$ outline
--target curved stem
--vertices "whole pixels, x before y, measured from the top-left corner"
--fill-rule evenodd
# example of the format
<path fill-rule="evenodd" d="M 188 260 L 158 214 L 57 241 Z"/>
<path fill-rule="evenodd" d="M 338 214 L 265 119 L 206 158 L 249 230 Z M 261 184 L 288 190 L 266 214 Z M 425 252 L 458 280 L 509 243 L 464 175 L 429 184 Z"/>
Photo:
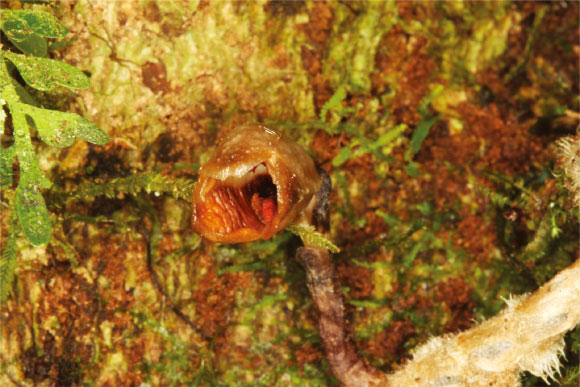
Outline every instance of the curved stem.
<path fill-rule="evenodd" d="M 317 327 L 323 343 L 328 361 L 333 373 L 343 386 L 387 386 L 386 375 L 374 368 L 359 356 L 347 326 L 341 289 L 330 253 L 326 250 L 312 247 L 304 247 L 297 250 L 297 258 L 304 265 L 307 277 L 307 284 L 319 316 Z"/>

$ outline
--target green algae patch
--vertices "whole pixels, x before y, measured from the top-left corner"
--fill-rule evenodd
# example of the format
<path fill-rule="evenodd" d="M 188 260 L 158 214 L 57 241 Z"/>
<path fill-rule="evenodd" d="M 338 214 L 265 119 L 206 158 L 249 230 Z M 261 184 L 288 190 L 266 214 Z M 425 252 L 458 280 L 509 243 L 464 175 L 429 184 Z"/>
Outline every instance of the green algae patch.
<path fill-rule="evenodd" d="M 391 27 L 397 23 L 397 12 L 395 2 L 391 1 L 372 2 L 363 7 L 355 15 L 347 6 L 335 7 L 336 16 L 335 31 L 329 45 L 328 58 L 325 62 L 326 66 L 323 71 L 334 87 L 345 86 L 353 92 L 361 93 L 368 92 L 371 86 L 370 74 L 374 69 L 374 60 L 378 44 L 383 34 L 389 31 Z"/>

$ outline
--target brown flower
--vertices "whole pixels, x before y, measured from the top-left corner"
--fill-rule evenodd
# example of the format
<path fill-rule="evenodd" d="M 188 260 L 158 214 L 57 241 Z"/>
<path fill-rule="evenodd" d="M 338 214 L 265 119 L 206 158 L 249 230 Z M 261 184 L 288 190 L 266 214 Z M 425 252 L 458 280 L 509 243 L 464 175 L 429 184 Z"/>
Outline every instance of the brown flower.
<path fill-rule="evenodd" d="M 239 126 L 226 134 L 220 141 L 213 156 L 199 171 L 199 179 L 194 188 L 192 221 L 194 230 L 211 241 L 233 243 L 250 241 L 258 239 L 269 239 L 273 234 L 287 226 L 302 214 L 321 185 L 321 179 L 311 158 L 301 147 L 286 137 L 267 127 L 256 124 Z"/>

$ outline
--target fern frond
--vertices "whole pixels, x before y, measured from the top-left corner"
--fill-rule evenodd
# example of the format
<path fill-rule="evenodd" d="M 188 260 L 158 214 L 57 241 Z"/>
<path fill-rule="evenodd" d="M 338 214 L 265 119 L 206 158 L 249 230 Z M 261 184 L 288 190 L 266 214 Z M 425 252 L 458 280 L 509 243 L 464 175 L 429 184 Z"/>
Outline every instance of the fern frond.
<path fill-rule="evenodd" d="M 486 197 L 496 206 L 501 209 L 507 207 L 513 201 L 510 198 L 483 185 L 479 185 L 477 189 L 482 195 Z"/>
<path fill-rule="evenodd" d="M 83 185 L 76 191 L 65 195 L 66 197 L 64 201 L 72 199 L 87 199 L 102 195 L 112 198 L 116 197 L 121 194 L 129 194 L 134 196 L 142 192 L 155 195 L 168 194 L 175 198 L 190 201 L 195 181 L 193 180 L 181 178 L 169 178 L 158 173 L 154 172 L 147 172 L 120 178 L 116 178 L 106 183 L 88 183 Z"/>

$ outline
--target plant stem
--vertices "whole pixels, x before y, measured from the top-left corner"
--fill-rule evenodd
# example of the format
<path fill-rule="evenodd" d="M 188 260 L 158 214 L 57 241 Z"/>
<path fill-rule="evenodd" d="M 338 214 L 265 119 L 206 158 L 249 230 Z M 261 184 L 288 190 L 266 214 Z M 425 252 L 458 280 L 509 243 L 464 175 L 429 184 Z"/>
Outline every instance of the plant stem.
<path fill-rule="evenodd" d="M 297 250 L 297 258 L 304 266 L 307 277 L 307 284 L 319 316 L 317 327 L 325 349 L 327 358 L 333 373 L 343 386 L 387 386 L 386 375 L 374 368 L 358 355 L 354 342 L 347 326 L 341 289 L 330 253 L 326 250 L 313 247 L 302 247 Z"/>

